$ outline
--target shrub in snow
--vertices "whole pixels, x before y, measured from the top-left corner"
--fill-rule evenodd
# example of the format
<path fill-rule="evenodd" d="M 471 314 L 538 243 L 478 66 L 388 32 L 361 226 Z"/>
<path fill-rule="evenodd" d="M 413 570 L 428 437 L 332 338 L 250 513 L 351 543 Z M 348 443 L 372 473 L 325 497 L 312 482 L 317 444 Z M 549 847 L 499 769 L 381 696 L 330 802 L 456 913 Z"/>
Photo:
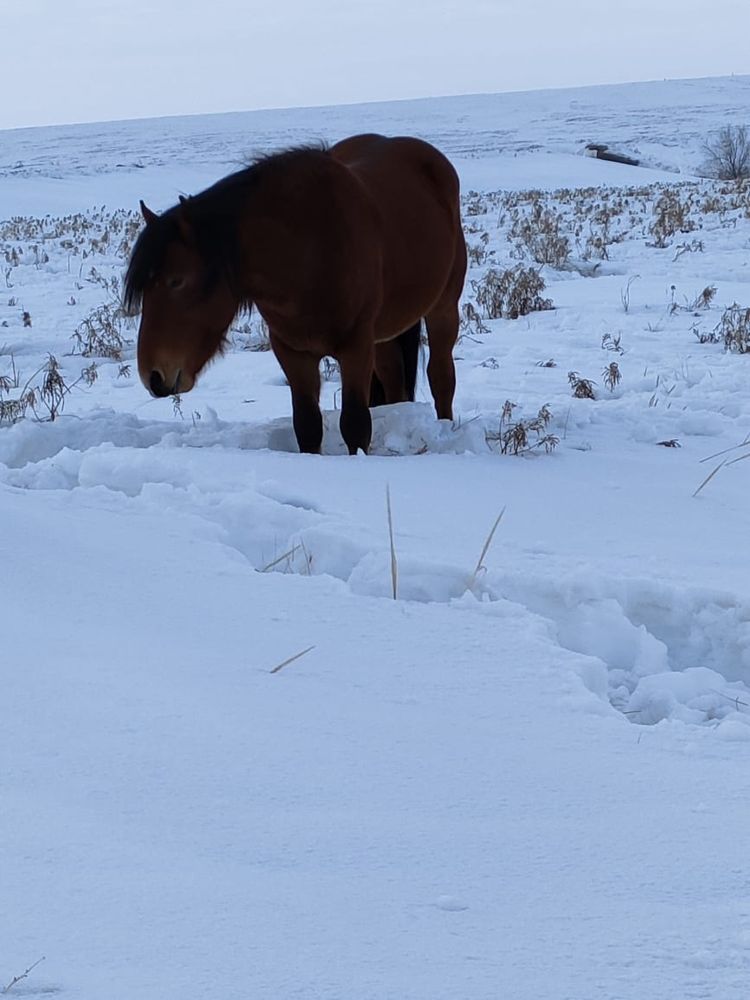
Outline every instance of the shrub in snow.
<path fill-rule="evenodd" d="M 721 180 L 739 180 L 750 177 L 750 134 L 745 126 L 730 126 L 723 128 L 703 145 L 706 158 L 703 168 L 705 175 Z"/>
<path fill-rule="evenodd" d="M 653 238 L 653 246 L 663 248 L 669 245 L 669 239 L 678 232 L 688 233 L 696 229 L 696 223 L 690 218 L 691 202 L 689 195 L 682 201 L 679 190 L 672 188 L 666 188 L 654 205 L 653 218 L 648 231 Z"/>
<path fill-rule="evenodd" d="M 507 239 L 515 241 L 517 256 L 526 252 L 539 264 L 560 268 L 568 261 L 570 253 L 569 238 L 561 232 L 562 216 L 544 206 L 540 199 L 531 203 L 529 213 L 518 214 L 514 220 Z"/>
<path fill-rule="evenodd" d="M 466 215 L 471 216 L 483 215 L 487 213 L 488 209 L 486 198 L 479 193 L 473 190 L 468 192 L 464 199 L 464 210 Z"/>
<path fill-rule="evenodd" d="M 548 426 L 553 417 L 546 403 L 538 412 L 536 417 L 529 419 L 513 420 L 513 412 L 517 405 L 507 399 L 502 409 L 499 430 L 495 433 L 487 432 L 486 437 L 488 444 L 498 443 L 502 454 L 519 455 L 535 449 L 543 449 L 548 454 L 553 451 L 559 442 L 559 438 L 548 431 Z"/>
<path fill-rule="evenodd" d="M 495 251 L 488 250 L 489 234 L 484 230 L 480 235 L 478 244 L 472 244 L 467 239 L 467 253 L 470 265 L 481 265 L 487 262 L 489 258 Z"/>
<path fill-rule="evenodd" d="M 96 365 L 92 364 L 81 370 L 80 376 L 72 384 L 66 381 L 60 365 L 55 356 L 50 354 L 46 362 L 35 371 L 22 388 L 20 388 L 20 376 L 11 357 L 11 375 L 0 376 L 0 425 L 16 423 L 25 417 L 30 409 L 36 419 L 54 421 L 62 412 L 67 397 L 72 389 L 83 383 L 90 387 L 96 382 L 98 375 Z"/>
<path fill-rule="evenodd" d="M 620 382 L 622 378 L 618 363 L 616 362 L 612 362 L 603 369 L 602 375 L 604 383 L 611 393 Z"/>
<path fill-rule="evenodd" d="M 88 280 L 104 289 L 108 296 L 108 301 L 93 309 L 80 323 L 71 338 L 74 342 L 73 354 L 79 353 L 84 357 L 98 357 L 121 361 L 126 347 L 130 344 L 125 332 L 128 318 L 122 306 L 122 294 L 118 275 L 105 276 L 92 266 L 89 273 Z"/>
<path fill-rule="evenodd" d="M 489 333 L 489 329 L 484 323 L 481 316 L 474 305 L 471 301 L 467 301 L 462 305 L 460 313 L 460 329 L 464 332 L 475 334 L 485 334 Z"/>
<path fill-rule="evenodd" d="M 568 380 L 571 387 L 572 393 L 575 398 L 595 399 L 594 385 L 594 381 L 581 377 L 578 372 L 570 371 L 568 374 Z"/>
<path fill-rule="evenodd" d="M 121 361 L 127 342 L 123 327 L 125 315 L 120 306 L 112 303 L 105 303 L 92 310 L 90 314 L 82 320 L 72 336 L 74 343 L 73 353 L 79 353 L 84 357 L 98 357 Z"/>
<path fill-rule="evenodd" d="M 491 267 L 481 280 L 471 282 L 476 301 L 486 318 L 491 319 L 504 318 L 515 319 L 535 311 L 549 310 L 553 308 L 552 300 L 540 296 L 546 284 L 536 269 L 518 266 L 502 271 Z"/>
<path fill-rule="evenodd" d="M 270 335 L 267 324 L 260 316 L 251 316 L 250 318 L 231 328 L 231 338 L 233 346 L 243 351 L 258 352 L 267 352 L 271 350 Z"/>
<path fill-rule="evenodd" d="M 719 324 L 714 331 L 717 340 L 723 340 L 726 350 L 744 354 L 750 352 L 750 307 L 742 307 L 735 303 L 725 309 Z"/>

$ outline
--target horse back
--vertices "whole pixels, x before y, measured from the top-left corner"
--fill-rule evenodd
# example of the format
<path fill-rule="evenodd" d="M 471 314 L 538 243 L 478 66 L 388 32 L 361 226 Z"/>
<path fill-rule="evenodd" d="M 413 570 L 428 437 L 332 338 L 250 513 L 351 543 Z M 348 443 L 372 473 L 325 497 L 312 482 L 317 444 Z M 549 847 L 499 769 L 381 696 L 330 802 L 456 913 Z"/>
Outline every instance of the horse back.
<path fill-rule="evenodd" d="M 409 196 L 429 193 L 454 219 L 459 213 L 459 179 L 450 161 L 430 143 L 414 137 L 388 137 L 370 133 L 349 137 L 330 148 L 330 155 L 345 165 L 355 174 L 381 205 L 394 201 L 400 202 Z"/>

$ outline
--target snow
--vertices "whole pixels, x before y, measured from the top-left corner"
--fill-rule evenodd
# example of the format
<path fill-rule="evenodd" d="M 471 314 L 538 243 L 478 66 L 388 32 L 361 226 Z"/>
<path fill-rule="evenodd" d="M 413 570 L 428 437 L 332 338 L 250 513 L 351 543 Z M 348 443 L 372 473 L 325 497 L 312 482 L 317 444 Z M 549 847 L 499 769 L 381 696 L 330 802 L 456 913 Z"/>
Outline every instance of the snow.
<path fill-rule="evenodd" d="M 188 118 L 0 133 L 0 217 L 81 214 L 64 222 L 0 224 L 0 253 L 22 250 L 0 295 L 0 376 L 20 372 L 19 389 L 53 352 L 70 384 L 93 360 L 99 377 L 70 391 L 58 419 L 0 423 L 0 558 L 3 566 L 0 863 L 0 987 L 46 956 L 9 994 L 79 998 L 297 997 L 312 1000 L 617 1000 L 628 997 L 745 999 L 750 959 L 750 899 L 746 857 L 750 706 L 750 596 L 746 558 L 748 465 L 749 400 L 746 357 L 695 336 L 713 332 L 730 303 L 750 304 L 750 212 L 696 177 L 703 136 L 737 117 L 750 85 L 747 77 L 327 109 Z M 72 335 L 94 308 L 117 298 L 103 282 L 122 274 L 128 214 L 141 196 L 156 209 L 232 170 L 244 152 L 367 129 L 424 134 L 453 156 L 463 179 L 468 242 L 486 253 L 471 269 L 465 301 L 490 268 L 526 263 L 509 231 L 530 209 L 530 187 L 572 238 L 571 269 L 541 268 L 554 309 L 466 327 L 456 349 L 458 386 L 455 423 L 436 421 L 423 375 L 416 403 L 375 409 L 371 455 L 347 457 L 337 427 L 336 371 L 323 382 L 326 431 L 322 457 L 296 454 L 287 388 L 254 323 L 237 322 L 231 349 L 179 403 L 150 399 L 134 374 L 132 328 L 121 360 L 74 355 Z M 505 400 L 515 404 L 510 421 L 532 420 L 546 404 L 557 446 L 501 454 Z M 675 185 L 695 227 L 654 248 L 653 209 L 666 184 Z M 628 210 L 614 213 L 607 260 L 587 246 L 600 206 L 628 197 Z M 650 166 L 624 167 L 581 155 L 590 140 L 637 152 Z M 572 398 L 568 372 L 594 380 L 595 400 Z M 394 601 L 385 489 L 390 493 L 398 576 Z M 622 379 L 609 390 L 602 373 L 614 361 Z"/>

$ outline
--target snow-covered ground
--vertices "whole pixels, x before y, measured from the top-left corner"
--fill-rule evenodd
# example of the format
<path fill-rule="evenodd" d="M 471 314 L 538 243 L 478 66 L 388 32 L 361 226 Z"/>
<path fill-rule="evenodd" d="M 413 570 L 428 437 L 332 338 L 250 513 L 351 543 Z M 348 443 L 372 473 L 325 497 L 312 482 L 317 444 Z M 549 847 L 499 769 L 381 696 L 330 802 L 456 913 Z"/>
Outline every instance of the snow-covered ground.
<path fill-rule="evenodd" d="M 746 1000 L 750 978 L 750 769 L 750 578 L 747 567 L 749 461 L 750 356 L 723 348 L 721 323 L 730 305 L 750 306 L 750 192 L 697 179 L 703 138 L 750 107 L 750 77 L 5 132 L 0 139 L 0 380 L 0 532 L 3 725 L 0 730 L 0 988 L 46 956 L 9 994 L 72 999 L 530 1000 Z M 295 453 L 288 389 L 255 321 L 237 321 L 230 350 L 180 402 L 150 399 L 134 375 L 134 329 L 117 314 L 119 280 L 137 227 L 137 198 L 159 209 L 207 184 L 258 150 L 372 129 L 425 135 L 452 156 L 463 178 L 465 224 L 473 261 L 465 294 L 466 318 L 458 348 L 455 424 L 437 423 L 423 377 L 417 403 L 375 410 L 372 454 L 349 459 L 337 431 L 338 375 L 329 369 L 323 390 L 327 426 L 323 457 Z M 540 270 L 553 307 L 515 319 L 488 319 L 480 306 L 492 273 L 522 265 Z M 48 354 L 58 360 L 70 389 L 54 423 L 40 394 Z M 586 142 L 606 142 L 647 164 L 630 168 L 582 156 Z M 385 490 L 389 489 L 398 577 L 394 601 Z M 574 398 L 568 373 L 593 381 L 594 399 Z M 24 386 L 37 391 L 35 407 L 15 421 Z"/>

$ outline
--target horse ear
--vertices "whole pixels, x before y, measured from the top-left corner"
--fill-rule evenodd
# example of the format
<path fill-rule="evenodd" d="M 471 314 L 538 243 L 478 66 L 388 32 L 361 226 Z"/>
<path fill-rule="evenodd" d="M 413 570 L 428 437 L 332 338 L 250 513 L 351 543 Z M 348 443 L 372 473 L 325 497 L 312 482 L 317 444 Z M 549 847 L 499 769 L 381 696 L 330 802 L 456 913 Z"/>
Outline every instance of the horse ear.
<path fill-rule="evenodd" d="M 181 195 L 179 197 L 179 209 L 176 214 L 176 220 L 179 233 L 185 243 L 189 244 L 193 242 L 193 232 L 191 223 L 188 212 L 188 207 L 189 199 Z"/>
<path fill-rule="evenodd" d="M 148 224 L 152 223 L 158 219 L 158 215 L 147 207 L 142 199 L 140 201 L 140 209 L 143 217 L 146 223 Z"/>

